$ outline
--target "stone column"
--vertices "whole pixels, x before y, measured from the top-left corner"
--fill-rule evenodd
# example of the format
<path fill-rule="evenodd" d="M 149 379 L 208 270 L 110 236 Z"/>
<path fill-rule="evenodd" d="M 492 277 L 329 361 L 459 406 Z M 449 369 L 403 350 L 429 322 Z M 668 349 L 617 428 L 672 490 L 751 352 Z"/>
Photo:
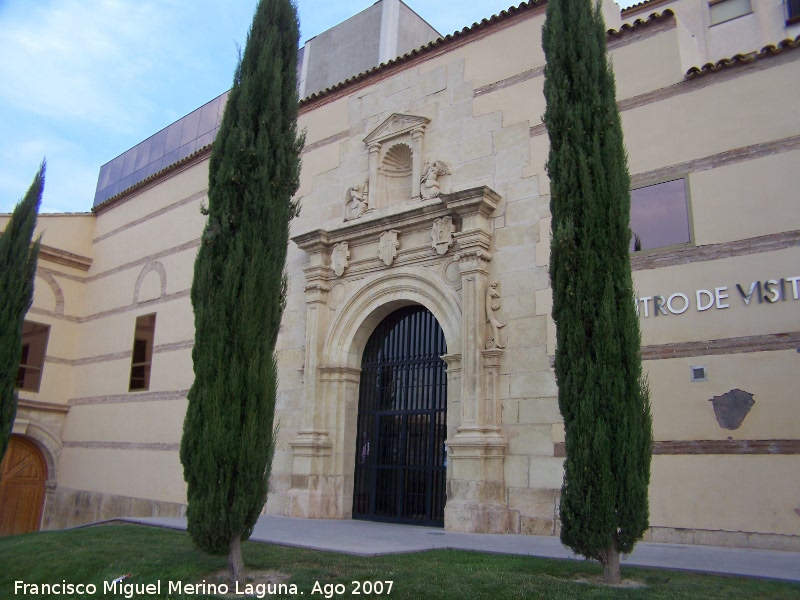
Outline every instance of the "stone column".
<path fill-rule="evenodd" d="M 462 330 L 463 348 L 461 362 L 461 423 L 447 443 L 449 450 L 449 465 L 447 503 L 445 509 L 445 528 L 452 531 L 494 533 L 509 532 L 510 520 L 506 499 L 504 477 L 504 457 L 506 445 L 500 426 L 497 376 L 502 350 L 485 350 L 487 335 L 485 297 L 491 258 L 489 250 L 493 235 L 491 215 L 500 198 L 486 187 L 443 196 L 447 207 L 461 216 L 461 231 L 455 234 L 460 250 L 456 256 L 462 278 Z"/>
<path fill-rule="evenodd" d="M 325 400 L 326 422 L 333 438 L 333 455 L 331 459 L 331 470 L 324 482 L 320 482 L 325 488 L 327 503 L 324 518 L 352 518 L 354 479 L 353 472 L 356 450 L 356 440 L 354 432 L 350 437 L 345 437 L 345 431 L 355 432 L 358 409 L 358 395 L 360 379 L 360 369 L 342 366 L 338 367 L 322 366 L 321 370 L 322 396 Z"/>
<path fill-rule="evenodd" d="M 330 492 L 322 482 L 331 470 L 332 443 L 325 417 L 324 403 L 317 400 L 324 397 L 319 375 L 325 333 L 328 326 L 328 297 L 329 287 L 326 282 L 330 272 L 330 245 L 318 235 L 315 240 L 297 244 L 309 254 L 310 264 L 304 270 L 308 283 L 304 291 L 307 306 L 304 375 L 304 404 L 301 426 L 295 438 L 291 441 L 293 463 L 291 488 L 287 494 L 289 515 L 309 518 L 320 518 L 326 516 L 330 502 Z"/>
<path fill-rule="evenodd" d="M 422 172 L 423 146 L 424 132 L 423 128 L 413 129 L 411 134 L 412 138 L 412 199 L 420 199 L 420 191 Z"/>
<path fill-rule="evenodd" d="M 378 186 L 379 152 L 381 147 L 380 143 L 375 142 L 368 145 L 369 153 L 369 180 L 368 205 L 370 209 L 374 209 L 379 208 L 377 201 L 378 195 Z"/>

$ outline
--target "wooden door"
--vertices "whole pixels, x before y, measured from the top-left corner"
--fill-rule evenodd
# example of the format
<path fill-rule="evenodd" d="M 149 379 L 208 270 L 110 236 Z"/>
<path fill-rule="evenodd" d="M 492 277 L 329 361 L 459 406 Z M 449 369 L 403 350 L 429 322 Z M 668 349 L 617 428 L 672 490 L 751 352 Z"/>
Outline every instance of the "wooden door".
<path fill-rule="evenodd" d="M 39 530 L 45 494 L 45 485 L 47 474 L 45 462 L 38 448 L 31 442 L 21 437 L 12 436 L 6 453 L 0 466 L 0 536 L 20 534 Z"/>

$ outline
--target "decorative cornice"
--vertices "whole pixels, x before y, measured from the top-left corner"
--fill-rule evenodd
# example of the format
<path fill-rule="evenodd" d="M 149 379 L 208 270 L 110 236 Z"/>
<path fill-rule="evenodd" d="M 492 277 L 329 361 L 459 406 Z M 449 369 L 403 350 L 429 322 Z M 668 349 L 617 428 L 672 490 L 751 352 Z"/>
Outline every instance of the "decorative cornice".
<path fill-rule="evenodd" d="M 761 352 L 791 350 L 800 349 L 800 332 L 784 332 L 786 333 L 769 334 L 700 341 L 684 342 L 646 346 L 642 346 L 642 360 L 656 360 L 706 356 Z"/>
<path fill-rule="evenodd" d="M 785 232 L 715 244 L 711 244 L 651 252 L 635 253 L 631 254 L 631 267 L 633 271 L 639 271 L 728 258 L 776 251 L 800 246 L 800 231 Z"/>
<path fill-rule="evenodd" d="M 800 454 L 800 440 L 790 439 L 743 440 L 682 440 L 654 441 L 652 455 L 791 455 Z M 566 457 L 565 443 L 560 442 L 554 444 L 554 457 Z"/>
<path fill-rule="evenodd" d="M 66 414 L 70 410 L 70 406 L 66 404 L 62 404 L 47 402 L 20 397 L 18 400 L 18 408 L 34 411 L 43 412 L 49 412 L 62 413 Z"/>
<path fill-rule="evenodd" d="M 92 259 L 87 257 L 42 244 L 40 247 L 39 256 L 40 259 L 59 264 L 69 267 L 84 271 L 88 271 L 92 263 Z"/>
<path fill-rule="evenodd" d="M 104 450 L 150 451 L 164 451 L 177 452 L 180 448 L 180 443 L 137 442 L 101 441 L 65 441 L 63 444 L 64 448 L 74 448 Z"/>
<path fill-rule="evenodd" d="M 134 392 L 126 394 L 120 394 L 78 398 L 74 398 L 69 400 L 70 406 L 124 403 L 165 401 L 186 400 L 189 390 L 186 390 L 179 390 L 155 392 Z"/>

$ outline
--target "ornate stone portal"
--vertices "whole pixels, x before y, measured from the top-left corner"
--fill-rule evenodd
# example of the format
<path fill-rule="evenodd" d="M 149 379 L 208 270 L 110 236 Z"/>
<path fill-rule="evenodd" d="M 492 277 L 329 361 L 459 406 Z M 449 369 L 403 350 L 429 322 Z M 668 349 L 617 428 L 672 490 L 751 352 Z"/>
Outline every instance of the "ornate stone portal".
<path fill-rule="evenodd" d="M 447 342 L 448 430 L 447 502 L 445 508 L 445 528 L 452 531 L 501 532 L 509 531 L 509 513 L 505 498 L 504 459 L 506 443 L 501 432 L 498 393 L 499 362 L 503 352 L 501 347 L 485 348 L 493 333 L 487 319 L 486 303 L 493 231 L 491 217 L 500 199 L 492 189 L 481 187 L 410 204 L 402 211 L 368 213 L 331 230 L 317 229 L 291 238 L 308 256 L 306 296 L 307 300 L 303 423 L 291 444 L 293 465 L 292 486 L 288 494 L 288 514 L 309 518 L 351 518 L 352 510 L 360 363 L 365 343 L 379 321 L 401 306 L 418 303 L 429 308 L 441 326 Z M 442 278 L 443 267 L 455 257 L 449 254 L 454 239 L 458 247 L 456 257 L 461 279 L 460 292 Z M 332 309 L 328 293 L 340 270 L 347 285 L 347 295 Z M 341 259 L 334 266 L 332 256 L 342 256 L 345 247 L 358 259 L 349 261 L 345 272 Z M 439 246 L 430 232 L 443 231 Z M 396 247 L 402 238 L 402 250 Z"/>

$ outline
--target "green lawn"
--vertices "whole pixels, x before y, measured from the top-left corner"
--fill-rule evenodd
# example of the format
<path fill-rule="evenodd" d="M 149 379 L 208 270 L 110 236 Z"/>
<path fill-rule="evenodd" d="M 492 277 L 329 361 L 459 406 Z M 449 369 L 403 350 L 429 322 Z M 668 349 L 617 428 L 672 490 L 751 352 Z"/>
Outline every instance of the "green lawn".
<path fill-rule="evenodd" d="M 514 598 L 527 599 L 608 598 L 717 599 L 800 598 L 800 584 L 647 569 L 623 568 L 623 579 L 639 581 L 644 587 L 636 589 L 612 589 L 579 580 L 596 580 L 602 573 L 598 565 L 589 562 L 556 560 L 455 551 L 437 551 L 367 558 L 248 542 L 243 548 L 247 569 L 278 572 L 287 576 L 286 585 L 296 585 L 298 595 L 269 595 L 265 597 L 354 598 L 367 596 L 378 597 L 379 582 L 392 582 L 390 597 L 419 600 L 437 598 L 506 600 Z M 195 549 L 187 533 L 137 525 L 116 524 L 68 531 L 36 533 L 0 539 L 0 598 L 218 598 L 204 593 L 168 593 L 170 582 L 187 584 L 212 583 L 211 575 L 225 569 L 225 557 L 210 557 Z M 50 595 L 32 587 L 14 589 L 17 580 L 28 584 L 94 584 L 95 594 L 66 594 L 56 587 Z M 104 584 L 128 572 L 132 575 L 122 583 L 132 586 L 161 585 L 161 594 L 136 594 L 133 587 L 117 589 L 118 594 L 104 593 Z M 342 584 L 346 594 L 334 594 L 330 586 Z M 362 582 L 361 595 L 354 595 L 355 582 Z M 383 596 L 387 596 L 389 583 L 383 583 Z"/>

